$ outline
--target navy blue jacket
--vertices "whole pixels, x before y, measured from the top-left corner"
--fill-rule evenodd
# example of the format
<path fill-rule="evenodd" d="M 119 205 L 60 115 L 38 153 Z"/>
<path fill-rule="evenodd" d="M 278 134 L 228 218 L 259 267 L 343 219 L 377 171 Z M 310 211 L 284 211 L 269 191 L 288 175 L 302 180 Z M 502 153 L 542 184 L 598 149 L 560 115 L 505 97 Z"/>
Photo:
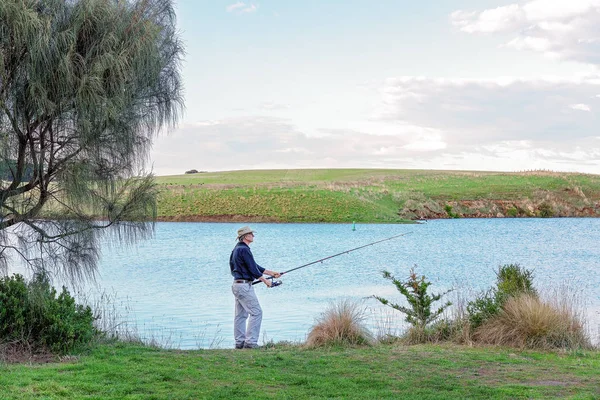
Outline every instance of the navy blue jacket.
<path fill-rule="evenodd" d="M 235 279 L 239 279 L 252 280 L 260 278 L 265 270 L 265 269 L 256 263 L 248 245 L 240 240 L 235 246 L 230 256 L 230 265 L 231 273 Z"/>

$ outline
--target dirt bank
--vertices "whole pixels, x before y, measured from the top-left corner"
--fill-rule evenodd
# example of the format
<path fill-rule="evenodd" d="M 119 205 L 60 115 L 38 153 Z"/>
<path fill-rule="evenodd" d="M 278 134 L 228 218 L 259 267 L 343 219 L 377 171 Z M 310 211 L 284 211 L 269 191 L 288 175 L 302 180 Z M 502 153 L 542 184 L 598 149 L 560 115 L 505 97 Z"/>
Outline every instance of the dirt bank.
<path fill-rule="evenodd" d="M 548 197 L 543 199 L 535 200 L 526 199 L 522 200 L 481 200 L 439 201 L 429 200 L 425 202 L 407 202 L 404 208 L 399 211 L 400 217 L 408 219 L 432 219 L 455 218 L 494 218 L 517 217 L 600 217 L 600 202 L 582 202 L 578 204 L 569 203 Z"/>

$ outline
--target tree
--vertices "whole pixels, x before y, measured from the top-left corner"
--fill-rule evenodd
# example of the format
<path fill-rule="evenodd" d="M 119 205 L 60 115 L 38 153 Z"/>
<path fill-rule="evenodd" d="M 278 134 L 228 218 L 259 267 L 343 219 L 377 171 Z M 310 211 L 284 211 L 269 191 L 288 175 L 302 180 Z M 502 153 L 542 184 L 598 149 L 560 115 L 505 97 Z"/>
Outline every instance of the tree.
<path fill-rule="evenodd" d="M 433 303 L 440 300 L 446 294 L 451 290 L 438 294 L 429 294 L 428 289 L 431 284 L 424 275 L 419 278 L 413 268 L 411 270 L 407 281 L 401 281 L 397 279 L 387 271 L 383 271 L 383 277 L 392 281 L 397 290 L 405 297 L 410 307 L 406 307 L 395 303 L 390 303 L 387 299 L 377 296 L 372 296 L 383 304 L 391 307 L 401 312 L 406 315 L 405 320 L 417 329 L 424 330 L 428 324 L 435 321 L 444 311 L 444 310 L 452 305 L 450 302 L 446 302 L 436 310 L 432 310 Z"/>
<path fill-rule="evenodd" d="M 107 233 L 130 243 L 135 239 L 151 234 L 156 213 L 156 187 L 151 173 L 144 172 L 144 166 L 154 137 L 164 129 L 175 126 L 183 106 L 180 67 L 183 50 L 176 29 L 172 0 L 1 0 L 0 5 L 0 177 L 0 266 L 5 272 L 11 260 L 22 258 L 35 270 L 49 271 L 77 280 L 94 276 L 99 254 L 99 239 Z"/>

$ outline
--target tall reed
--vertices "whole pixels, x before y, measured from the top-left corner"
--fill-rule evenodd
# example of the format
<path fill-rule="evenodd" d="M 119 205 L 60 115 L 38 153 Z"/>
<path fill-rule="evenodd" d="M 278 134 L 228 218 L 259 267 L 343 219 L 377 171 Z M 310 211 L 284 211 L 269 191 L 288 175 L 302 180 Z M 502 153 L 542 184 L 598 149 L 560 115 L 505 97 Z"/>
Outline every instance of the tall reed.
<path fill-rule="evenodd" d="M 499 314 L 487 321 L 476 330 L 474 337 L 477 342 L 526 348 L 540 348 L 547 349 L 564 348 L 568 349 L 581 348 L 590 348 L 591 344 L 586 332 L 583 320 L 573 304 L 565 294 L 555 301 L 543 300 L 529 292 L 521 295 L 509 298 L 504 304 Z"/>
<path fill-rule="evenodd" d="M 325 311 L 317 320 L 308 335 L 306 345 L 310 347 L 314 347 L 332 345 L 360 345 L 371 344 L 373 341 L 373 336 L 365 326 L 366 310 L 359 302 L 348 299 L 344 299 L 330 305 Z"/>

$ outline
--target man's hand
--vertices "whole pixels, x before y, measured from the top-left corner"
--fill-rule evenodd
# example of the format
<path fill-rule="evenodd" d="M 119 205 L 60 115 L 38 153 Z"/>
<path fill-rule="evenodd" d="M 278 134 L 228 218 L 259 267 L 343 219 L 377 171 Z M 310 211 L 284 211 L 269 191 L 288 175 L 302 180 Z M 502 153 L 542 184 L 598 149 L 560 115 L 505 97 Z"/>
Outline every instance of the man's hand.
<path fill-rule="evenodd" d="M 272 280 L 262 278 L 261 280 L 265 283 L 266 286 L 270 288 L 272 285 Z"/>
<path fill-rule="evenodd" d="M 272 285 L 272 280 L 270 279 L 268 279 L 263 276 L 262 276 L 258 279 L 261 281 L 266 285 L 268 286 L 266 287 L 271 287 Z M 267 273 L 267 271 L 264 271 L 264 273 Z"/>
<path fill-rule="evenodd" d="M 280 272 L 276 272 L 271 270 L 266 270 L 265 269 L 264 274 L 271 276 L 273 276 L 274 278 L 278 278 L 282 275 L 281 274 Z"/>

